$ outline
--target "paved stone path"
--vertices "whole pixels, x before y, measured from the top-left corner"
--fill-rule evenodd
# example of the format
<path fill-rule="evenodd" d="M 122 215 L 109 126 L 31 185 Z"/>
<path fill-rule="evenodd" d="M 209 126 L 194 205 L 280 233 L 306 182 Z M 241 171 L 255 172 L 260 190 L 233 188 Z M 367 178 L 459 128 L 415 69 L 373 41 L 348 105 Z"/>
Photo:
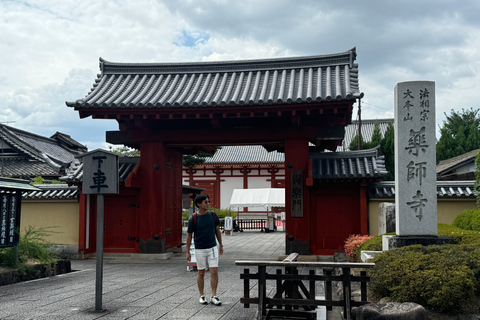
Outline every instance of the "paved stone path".
<path fill-rule="evenodd" d="M 44 279 L 14 284 L 0 287 L 0 319 L 156 319 L 179 319 L 206 320 L 221 319 L 250 320 L 255 318 L 257 309 L 255 304 L 246 310 L 239 301 L 243 293 L 243 282 L 239 278 L 242 268 L 235 265 L 235 260 L 275 260 L 285 252 L 285 233 L 280 231 L 269 233 L 254 231 L 223 236 L 225 252 L 220 261 L 220 277 L 218 294 L 223 303 L 221 307 L 198 304 L 198 292 L 196 284 L 196 272 L 188 272 L 186 259 L 184 253 L 175 254 L 171 259 L 153 262 L 139 261 L 104 260 L 103 290 L 102 305 L 105 311 L 95 312 L 95 259 L 81 260 L 72 260 L 72 267 L 76 272 Z M 207 271 L 206 282 L 206 293 L 210 294 L 209 275 Z M 256 287 L 252 287 L 252 295 L 256 295 Z"/>

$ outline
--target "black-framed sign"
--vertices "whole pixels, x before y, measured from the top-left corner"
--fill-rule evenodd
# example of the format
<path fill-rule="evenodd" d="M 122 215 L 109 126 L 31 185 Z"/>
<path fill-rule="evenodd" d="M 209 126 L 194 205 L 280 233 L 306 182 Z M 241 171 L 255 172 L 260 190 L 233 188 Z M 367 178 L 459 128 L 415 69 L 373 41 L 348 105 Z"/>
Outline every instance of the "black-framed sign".
<path fill-rule="evenodd" d="M 303 174 L 302 170 L 291 170 L 291 186 L 290 190 L 291 204 L 291 217 L 299 218 L 303 217 Z"/>
<path fill-rule="evenodd" d="M 3 190 L 0 194 L 0 248 L 11 247 L 16 246 L 19 241 L 20 221 L 21 191 L 14 191 L 8 192 Z"/>

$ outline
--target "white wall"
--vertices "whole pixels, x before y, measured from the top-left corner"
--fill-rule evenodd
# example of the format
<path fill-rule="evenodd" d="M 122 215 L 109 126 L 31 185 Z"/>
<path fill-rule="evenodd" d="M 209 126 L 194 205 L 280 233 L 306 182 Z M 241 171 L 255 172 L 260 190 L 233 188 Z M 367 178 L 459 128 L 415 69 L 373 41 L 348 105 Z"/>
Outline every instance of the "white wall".
<path fill-rule="evenodd" d="M 221 209 L 226 208 L 229 206 L 232 194 L 234 189 L 243 189 L 243 178 L 241 177 L 226 177 L 221 183 L 220 187 L 221 203 Z"/>

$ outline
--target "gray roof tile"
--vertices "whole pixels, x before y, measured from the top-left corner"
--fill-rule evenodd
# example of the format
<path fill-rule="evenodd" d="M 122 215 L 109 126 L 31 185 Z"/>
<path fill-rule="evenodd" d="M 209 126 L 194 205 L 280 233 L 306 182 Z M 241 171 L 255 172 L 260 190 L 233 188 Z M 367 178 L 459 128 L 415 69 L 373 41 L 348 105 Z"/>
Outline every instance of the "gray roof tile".
<path fill-rule="evenodd" d="M 436 169 L 437 175 L 443 175 L 454 169 L 459 166 L 471 161 L 475 161 L 476 154 L 478 153 L 480 149 L 476 149 L 455 157 L 449 159 L 443 160 L 439 162 Z"/>
<path fill-rule="evenodd" d="M 3 161 L 4 166 L 3 170 L 5 175 L 10 176 L 18 176 L 53 175 L 57 176 L 63 173 L 65 167 L 75 160 L 75 156 L 85 152 L 87 148 L 74 140 L 69 136 L 58 132 L 50 138 L 38 135 L 5 125 L 0 124 L 1 136 L 6 143 L 9 149 L 9 154 L 5 155 Z"/>
<path fill-rule="evenodd" d="M 276 151 L 268 152 L 264 147 L 257 145 L 247 145 L 245 146 L 224 146 L 217 150 L 213 157 L 209 157 L 205 158 L 205 164 L 229 164 L 240 163 L 244 164 L 251 163 L 284 163 L 284 154 Z"/>
<path fill-rule="evenodd" d="M 386 175 L 385 163 L 384 156 L 380 156 L 378 147 L 372 149 L 356 151 L 342 152 L 309 153 L 312 160 L 312 177 L 315 179 L 341 179 L 374 178 L 380 178 Z"/>
<path fill-rule="evenodd" d="M 361 127 L 362 139 L 366 142 L 370 142 L 373 134 L 375 122 L 378 122 L 380 131 L 383 138 L 387 129 L 389 122 L 394 122 L 394 118 L 391 119 L 369 119 L 361 121 Z M 359 121 L 355 119 L 352 123 L 345 127 L 345 134 L 344 139 L 341 144 L 337 148 L 336 152 L 345 151 L 349 151 L 350 144 L 357 134 L 358 132 Z"/>
<path fill-rule="evenodd" d="M 68 106 L 80 108 L 166 108 L 220 106 L 231 106 L 304 103 L 331 101 L 354 100 L 362 96 L 358 86 L 358 65 L 354 63 L 356 56 L 356 48 L 344 52 L 335 54 L 304 57 L 235 61 L 188 63 L 145 63 L 141 64 L 129 63 L 113 63 L 100 59 L 100 67 L 101 71 L 91 91 L 85 98 L 72 102 L 67 102 Z"/>
<path fill-rule="evenodd" d="M 474 185 L 475 181 L 437 181 L 437 198 L 474 198 L 476 197 L 474 189 Z M 370 184 L 367 191 L 369 198 L 395 198 L 395 181 L 385 181 L 381 182 Z"/>
<path fill-rule="evenodd" d="M 35 185 L 35 187 L 39 188 L 39 191 L 30 191 L 22 193 L 22 199 L 25 200 L 77 200 L 79 192 L 77 186 L 71 187 L 65 184 L 54 184 L 50 185 Z"/>

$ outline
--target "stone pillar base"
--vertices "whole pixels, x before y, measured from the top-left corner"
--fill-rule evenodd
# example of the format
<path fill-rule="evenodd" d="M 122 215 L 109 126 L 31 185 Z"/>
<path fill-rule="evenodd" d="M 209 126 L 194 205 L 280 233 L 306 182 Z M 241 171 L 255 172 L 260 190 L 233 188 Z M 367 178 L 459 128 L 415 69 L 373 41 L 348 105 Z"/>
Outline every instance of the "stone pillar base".
<path fill-rule="evenodd" d="M 308 241 L 303 242 L 299 240 L 289 240 L 287 237 L 286 242 L 286 254 L 294 253 L 298 253 L 300 255 L 310 255 L 310 241 L 306 240 Z"/>
<path fill-rule="evenodd" d="M 453 244 L 455 243 L 452 238 L 437 236 L 419 236 L 414 235 L 410 236 L 393 236 L 388 239 L 388 249 L 393 249 L 411 245 L 420 244 L 423 246 L 434 245 Z"/>

